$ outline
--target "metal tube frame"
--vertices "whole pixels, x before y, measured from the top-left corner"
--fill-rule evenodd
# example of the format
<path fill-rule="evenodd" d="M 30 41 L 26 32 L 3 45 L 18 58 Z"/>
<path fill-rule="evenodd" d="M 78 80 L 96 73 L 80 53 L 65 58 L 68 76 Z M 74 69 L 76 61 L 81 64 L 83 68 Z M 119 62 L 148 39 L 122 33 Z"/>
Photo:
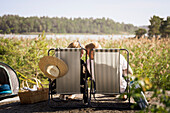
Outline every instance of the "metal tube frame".
<path fill-rule="evenodd" d="M 55 100 L 54 100 L 52 92 L 52 81 L 49 77 L 48 79 L 49 83 L 49 94 L 48 105 L 50 105 L 50 99 L 56 102 L 59 102 Z M 88 86 L 87 82 L 88 84 L 87 79 L 87 64 L 85 63 L 85 70 L 86 68 L 85 75 L 85 86 L 84 86 L 85 90 L 83 95 L 87 95 L 88 102 L 88 106 L 90 102 L 89 103 L 88 91 L 88 87 L 85 87 L 87 84 Z M 85 52 L 85 62 L 88 62 L 87 61 L 87 50 L 81 46 L 81 44 L 78 40 L 79 43 L 81 48 L 81 52 L 83 49 Z M 54 49 L 56 48 L 52 48 L 48 50 L 48 56 L 50 56 L 50 51 L 56 51 L 61 48 L 58 48 Z M 51 105 L 50 107 L 52 107 Z"/>
<path fill-rule="evenodd" d="M 127 81 L 126 79 L 127 83 L 127 90 L 126 92 L 128 96 L 129 105 L 130 103 L 130 95 L 128 95 L 130 92 L 129 82 L 130 82 L 128 74 L 129 72 L 129 51 L 126 49 L 112 49 L 110 50 L 115 50 L 126 51 L 127 53 Z M 91 53 L 93 50 L 94 49 L 90 49 L 89 55 L 90 61 L 90 72 L 92 76 L 92 67 L 91 64 L 92 66 L 91 62 L 92 58 L 91 60 Z M 92 85 L 92 79 L 91 81 L 90 94 L 90 101 L 91 99 Z M 120 55 L 120 52 L 119 53 Z M 93 55 L 94 57 L 94 54 Z M 119 57 L 120 57 L 120 56 L 119 55 Z M 120 94 L 121 94 L 121 93 L 120 92 Z"/>

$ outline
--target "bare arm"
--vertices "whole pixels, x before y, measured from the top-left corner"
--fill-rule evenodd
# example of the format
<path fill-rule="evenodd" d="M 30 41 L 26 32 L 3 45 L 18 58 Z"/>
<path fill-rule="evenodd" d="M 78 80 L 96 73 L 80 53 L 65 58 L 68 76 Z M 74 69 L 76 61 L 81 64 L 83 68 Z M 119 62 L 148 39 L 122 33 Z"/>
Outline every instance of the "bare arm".
<path fill-rule="evenodd" d="M 128 74 L 134 75 L 133 74 L 133 72 L 130 66 L 129 65 L 129 69 Z M 124 71 L 123 69 L 123 73 L 126 77 L 127 75 L 127 69 L 125 69 Z"/>

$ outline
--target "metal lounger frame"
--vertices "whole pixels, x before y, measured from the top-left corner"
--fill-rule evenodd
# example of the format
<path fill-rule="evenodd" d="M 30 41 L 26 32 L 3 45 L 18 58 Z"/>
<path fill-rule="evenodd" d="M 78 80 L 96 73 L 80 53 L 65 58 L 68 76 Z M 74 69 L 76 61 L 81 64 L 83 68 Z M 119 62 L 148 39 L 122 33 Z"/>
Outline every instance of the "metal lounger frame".
<path fill-rule="evenodd" d="M 56 91 L 55 93 L 58 94 L 78 94 L 82 93 L 80 91 L 80 76 L 81 74 L 80 67 L 79 67 L 78 71 L 77 76 L 75 75 L 74 77 L 74 73 L 72 70 L 70 70 L 75 68 L 76 64 L 73 63 L 76 63 L 71 61 L 69 62 L 67 61 L 69 60 L 73 60 L 69 58 L 71 57 L 70 56 L 66 56 L 68 51 L 69 52 L 73 52 L 80 51 L 80 53 L 78 59 L 76 57 L 75 60 L 80 60 L 80 58 L 81 50 L 82 50 L 86 51 L 85 60 L 87 60 L 87 50 L 83 48 L 79 49 L 75 48 L 55 48 L 57 49 L 51 48 L 53 49 L 49 49 L 48 54 L 48 56 L 50 56 L 50 52 L 53 51 L 55 51 L 55 53 L 59 52 L 58 53 L 57 55 L 56 53 L 56 57 L 58 57 L 65 61 L 66 65 L 68 62 L 69 64 L 68 65 L 70 66 L 70 63 L 72 63 L 72 65 L 70 68 L 69 66 L 69 70 L 68 73 L 64 76 L 60 78 L 56 79 Z M 49 81 L 49 101 L 52 100 L 56 102 L 59 102 L 57 101 L 53 98 L 53 93 L 55 92 L 51 91 L 53 90 L 52 87 L 53 84 L 51 83 L 53 82 L 50 78 Z M 72 76 L 70 78 L 73 79 L 77 79 L 79 81 L 79 85 L 77 86 L 75 85 L 71 83 L 68 83 L 71 81 L 68 81 L 64 83 L 61 82 L 63 82 L 65 78 L 68 80 L 69 78 L 67 78 L 68 76 Z M 87 95 L 87 99 L 90 100 L 87 93 L 89 88 L 85 87 L 85 91 L 84 95 Z M 86 82 L 85 86 L 87 86 L 87 74 L 86 72 L 85 75 Z M 59 84 L 65 85 L 63 84 L 68 84 L 65 88 L 65 86 L 60 87 Z M 63 57 L 61 51 L 62 52 L 67 52 L 65 53 L 63 55 L 66 55 L 64 56 Z M 74 85 L 75 88 L 76 86 L 76 89 L 72 88 L 73 85 Z M 68 75 L 70 74 L 69 72 L 71 72 L 71 74 L 73 74 L 73 75 Z M 79 64 L 76 65 L 79 66 L 80 66 L 81 65 Z M 86 71 L 87 73 L 87 68 L 86 67 Z M 78 63 L 80 63 L 79 61 Z M 76 80 L 75 82 L 77 82 Z M 50 107 L 52 107 L 51 105 Z M 77 71 L 77 68 L 76 69 Z M 74 71 L 76 70 L 73 70 Z"/>
<path fill-rule="evenodd" d="M 97 52 L 118 52 L 119 56 L 119 60 L 120 58 L 120 51 L 126 51 L 127 53 L 127 80 L 126 78 L 127 84 L 127 89 L 125 93 L 127 93 L 128 96 L 128 100 L 130 105 L 130 95 L 128 95 L 130 93 L 129 80 L 128 72 L 129 70 L 129 53 L 127 49 L 91 49 L 90 51 L 90 57 L 91 55 L 92 53 L 92 51 L 94 51 L 94 55 L 93 53 L 94 57 L 96 57 L 98 56 L 96 56 Z M 119 83 L 119 88 L 118 92 L 117 90 L 113 90 L 116 92 L 109 93 L 107 90 L 103 89 L 107 92 L 102 92 L 103 95 L 104 94 L 121 94 L 120 92 L 120 77 L 118 78 L 116 79 L 119 80 L 117 83 Z M 96 93 L 98 93 L 97 89 L 98 90 L 99 89 L 98 86 L 98 82 L 99 78 L 98 80 L 97 75 L 95 75 L 95 79 L 97 78 L 96 83 L 97 81 L 96 86 Z M 92 75 L 92 66 L 91 59 L 92 61 L 91 56 L 90 58 L 90 72 Z M 90 98 L 91 100 L 92 90 L 92 82 L 91 84 L 90 94 Z M 99 66 L 95 66 L 97 65 L 95 63 L 94 68 L 94 72 L 95 74 L 97 73 L 95 69 L 97 69 L 95 68 Z M 105 66 L 105 64 L 103 67 L 109 68 L 109 66 Z M 95 62 L 95 58 L 94 58 L 94 62 Z M 95 95 L 94 93 L 94 97 L 95 99 Z M 120 76 L 120 74 L 118 71 L 119 75 Z M 100 84 L 104 85 L 101 83 L 100 83 Z M 105 88 L 107 89 L 106 86 Z M 100 92 L 101 94 L 101 91 L 99 91 Z M 111 78 L 113 78 L 112 76 Z M 101 81 L 102 83 L 102 80 Z"/>

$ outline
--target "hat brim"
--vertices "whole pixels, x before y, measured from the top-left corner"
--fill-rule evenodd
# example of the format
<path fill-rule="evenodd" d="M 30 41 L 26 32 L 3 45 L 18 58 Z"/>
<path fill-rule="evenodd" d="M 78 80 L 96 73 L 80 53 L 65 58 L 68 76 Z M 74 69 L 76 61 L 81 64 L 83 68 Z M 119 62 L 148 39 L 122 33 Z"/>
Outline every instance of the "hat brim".
<path fill-rule="evenodd" d="M 55 79 L 56 77 L 48 73 L 47 72 L 46 67 L 49 65 L 55 65 L 59 70 L 59 76 L 57 77 L 61 77 L 65 75 L 68 71 L 68 67 L 66 63 L 62 60 L 56 57 L 50 56 L 45 56 L 41 58 L 39 63 L 39 67 L 44 74 L 48 77 L 52 79 Z"/>

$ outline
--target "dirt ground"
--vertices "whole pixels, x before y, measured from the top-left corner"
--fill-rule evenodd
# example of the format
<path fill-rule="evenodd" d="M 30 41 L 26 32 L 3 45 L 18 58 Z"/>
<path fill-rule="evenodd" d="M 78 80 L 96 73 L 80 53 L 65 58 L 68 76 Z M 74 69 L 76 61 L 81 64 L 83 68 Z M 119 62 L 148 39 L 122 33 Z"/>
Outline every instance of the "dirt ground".
<path fill-rule="evenodd" d="M 131 99 L 130 106 L 129 105 L 128 101 L 120 101 L 120 99 L 116 99 L 116 97 L 110 97 L 107 95 L 96 95 L 96 100 L 92 99 L 91 104 L 90 106 L 84 105 L 81 98 L 82 98 L 82 95 L 76 95 L 77 99 L 75 100 L 70 100 L 62 101 L 57 98 L 54 99 L 58 102 L 50 101 L 48 104 L 48 101 L 45 101 L 32 104 L 21 104 L 19 98 L 20 97 L 16 97 L 0 101 L 0 113 L 25 113 L 36 112 L 46 113 L 51 112 L 49 113 L 63 112 L 67 113 L 88 112 L 93 112 L 98 113 L 102 112 L 121 113 L 133 113 L 139 111 L 140 111 L 140 109 L 135 103 L 133 99 Z M 148 99 L 151 97 L 152 93 L 153 92 L 146 92 L 145 95 Z M 149 104 L 150 103 L 154 103 L 154 101 L 156 102 L 157 100 L 149 100 Z M 133 109 L 131 106 L 134 106 Z M 170 94 L 169 92 L 168 95 Z"/>

